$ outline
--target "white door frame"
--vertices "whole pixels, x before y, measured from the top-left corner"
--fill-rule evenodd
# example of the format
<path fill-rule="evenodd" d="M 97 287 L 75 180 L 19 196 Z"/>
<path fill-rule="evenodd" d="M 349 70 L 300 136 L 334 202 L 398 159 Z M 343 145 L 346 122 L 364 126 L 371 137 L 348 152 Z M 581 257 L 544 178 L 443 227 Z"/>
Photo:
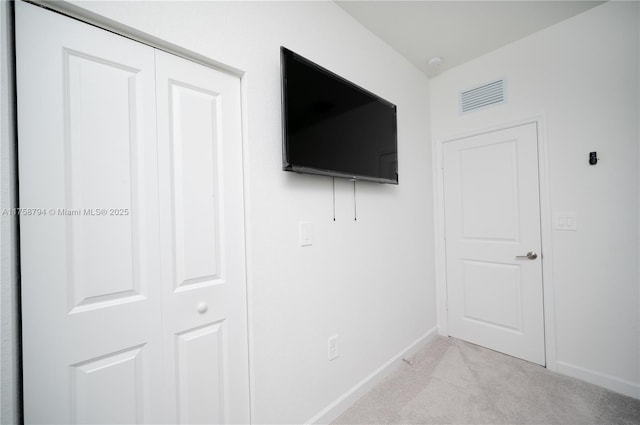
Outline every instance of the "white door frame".
<path fill-rule="evenodd" d="M 551 370 L 557 370 L 555 326 L 554 289 L 552 266 L 552 216 L 550 202 L 550 193 L 548 159 L 548 147 L 546 129 L 546 115 L 542 113 L 536 116 L 506 123 L 494 125 L 452 136 L 433 140 L 433 154 L 432 159 L 434 183 L 434 203 L 436 294 L 438 333 L 448 337 L 446 260 L 445 243 L 445 222 L 443 168 L 443 145 L 448 142 L 468 137 L 480 135 L 532 123 L 537 124 L 538 142 L 538 162 L 540 197 L 540 218 L 541 222 L 542 266 L 544 322 L 546 367 Z"/>

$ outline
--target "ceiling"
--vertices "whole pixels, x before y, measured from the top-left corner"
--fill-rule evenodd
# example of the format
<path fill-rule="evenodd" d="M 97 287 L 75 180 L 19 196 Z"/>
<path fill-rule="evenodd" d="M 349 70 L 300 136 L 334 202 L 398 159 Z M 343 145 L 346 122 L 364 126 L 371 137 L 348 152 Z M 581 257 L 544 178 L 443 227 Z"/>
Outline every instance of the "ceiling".
<path fill-rule="evenodd" d="M 582 12 L 603 3 L 603 1 L 558 0 L 554 1 L 484 1 L 480 0 L 470 1 L 365 1 L 336 1 L 337 4 L 367 28 L 386 42 L 431 77 L 446 70 L 473 59 Z M 439 57 L 443 59 L 439 66 L 431 65 L 427 63 L 431 57 Z"/>

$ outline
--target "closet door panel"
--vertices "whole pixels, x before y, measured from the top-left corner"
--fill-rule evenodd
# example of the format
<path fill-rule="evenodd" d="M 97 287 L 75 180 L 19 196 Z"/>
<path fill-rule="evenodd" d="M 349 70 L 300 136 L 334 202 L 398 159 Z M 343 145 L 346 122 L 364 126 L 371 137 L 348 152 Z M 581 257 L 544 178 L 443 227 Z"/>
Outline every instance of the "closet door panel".
<path fill-rule="evenodd" d="M 154 49 L 26 3 L 16 2 L 16 23 L 20 204 L 24 209 L 20 218 L 23 339 L 24 411 L 26 423 L 139 423 L 161 421 L 161 309 L 156 128 L 155 115 Z"/>
<path fill-rule="evenodd" d="M 160 170 L 160 202 L 162 237 L 164 343 L 166 380 L 170 392 L 168 405 L 174 408 L 171 418 L 178 423 L 249 423 L 249 413 L 246 282 L 245 269 L 240 82 L 238 78 L 163 52 L 156 51 Z"/>

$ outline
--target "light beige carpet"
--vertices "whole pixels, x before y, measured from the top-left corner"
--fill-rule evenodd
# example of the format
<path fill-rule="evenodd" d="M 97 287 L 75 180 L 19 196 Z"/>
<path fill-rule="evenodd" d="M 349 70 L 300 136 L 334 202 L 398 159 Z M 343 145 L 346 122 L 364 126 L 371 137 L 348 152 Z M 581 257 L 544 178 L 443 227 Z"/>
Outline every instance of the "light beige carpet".
<path fill-rule="evenodd" d="M 640 400 L 621 395 L 587 383 L 552 372 L 540 366 L 452 338 L 437 337 L 412 357 L 413 366 L 403 364 L 380 384 L 364 396 L 336 420 L 334 424 L 622 424 L 640 424 Z"/>

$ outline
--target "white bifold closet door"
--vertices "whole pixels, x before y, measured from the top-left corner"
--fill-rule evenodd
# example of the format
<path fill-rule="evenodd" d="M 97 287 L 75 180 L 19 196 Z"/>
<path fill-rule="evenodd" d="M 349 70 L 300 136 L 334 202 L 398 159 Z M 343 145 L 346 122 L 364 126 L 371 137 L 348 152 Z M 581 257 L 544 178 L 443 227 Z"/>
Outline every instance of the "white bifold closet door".
<path fill-rule="evenodd" d="M 249 423 L 249 401 L 240 106 L 240 84 L 237 78 L 20 1 L 16 5 L 16 23 L 20 205 L 24 404 L 25 423 Z"/>
<path fill-rule="evenodd" d="M 160 212 L 165 383 L 169 392 L 171 415 L 179 423 L 249 423 L 247 326 L 242 164 L 240 80 L 228 75 L 160 51 L 156 51 L 160 195 Z"/>

